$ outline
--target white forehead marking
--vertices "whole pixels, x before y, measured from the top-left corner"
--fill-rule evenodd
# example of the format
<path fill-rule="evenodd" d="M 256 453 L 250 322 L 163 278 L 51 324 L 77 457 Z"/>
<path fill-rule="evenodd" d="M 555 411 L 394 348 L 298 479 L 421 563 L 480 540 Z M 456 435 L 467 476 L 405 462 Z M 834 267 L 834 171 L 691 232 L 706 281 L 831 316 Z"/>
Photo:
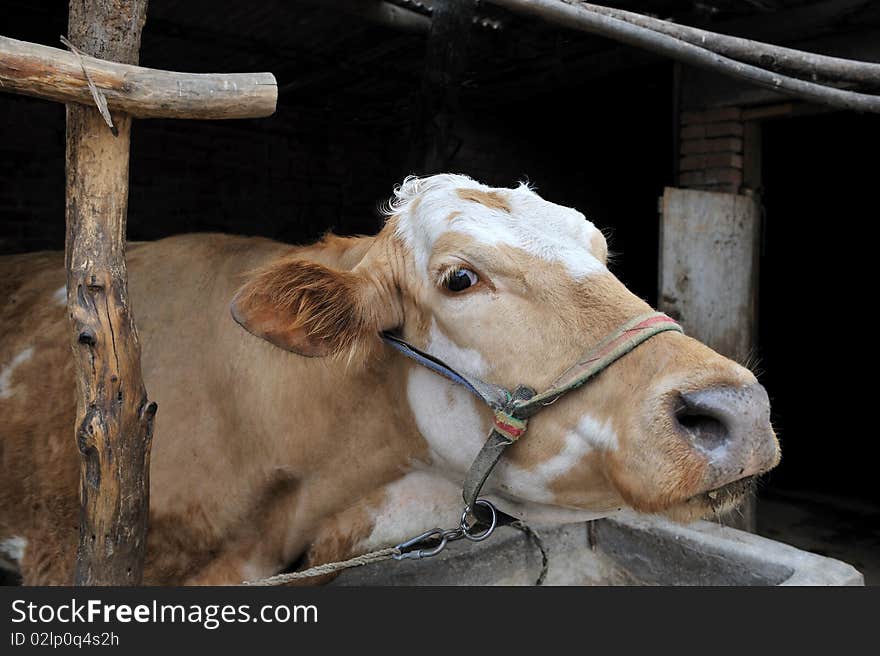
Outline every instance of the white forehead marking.
<path fill-rule="evenodd" d="M 462 175 L 442 174 L 424 178 L 408 178 L 395 191 L 395 198 L 388 204 L 387 213 L 400 216 L 397 232 L 413 252 L 417 268 L 422 275 L 426 275 L 433 246 L 439 236 L 448 231 L 463 233 L 488 246 L 503 244 L 518 248 L 545 260 L 561 262 L 575 279 L 607 271 L 606 267 L 590 251 L 591 240 L 598 231 L 579 211 L 546 201 L 525 185 L 512 189 L 494 189 Z M 457 194 L 457 189 L 471 189 L 486 192 L 498 192 L 510 206 L 511 212 L 487 207 L 479 203 L 462 199 Z M 451 222 L 448 217 L 455 212 L 460 213 Z"/>
<path fill-rule="evenodd" d="M 53 293 L 53 301 L 58 304 L 62 305 L 66 305 L 67 297 L 66 286 L 62 286 Z"/>
<path fill-rule="evenodd" d="M 4 366 L 0 372 L 0 398 L 10 398 L 12 395 L 12 386 L 11 382 L 12 376 L 16 368 L 31 358 L 34 351 L 33 347 L 28 347 L 16 355 L 8 365 Z"/>

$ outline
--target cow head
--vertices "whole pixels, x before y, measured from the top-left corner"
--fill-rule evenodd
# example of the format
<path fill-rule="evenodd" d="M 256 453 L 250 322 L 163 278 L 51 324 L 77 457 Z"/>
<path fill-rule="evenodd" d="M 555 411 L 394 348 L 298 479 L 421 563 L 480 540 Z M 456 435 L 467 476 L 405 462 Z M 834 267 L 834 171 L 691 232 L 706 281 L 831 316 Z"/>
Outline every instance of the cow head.
<path fill-rule="evenodd" d="M 583 353 L 628 320 L 651 309 L 630 291 L 608 269 L 605 237 L 578 211 L 545 201 L 526 185 L 512 189 L 487 187 L 461 175 L 438 175 L 421 179 L 409 178 L 396 190 L 384 229 L 363 247 L 351 267 L 330 268 L 295 253 L 255 274 L 233 301 L 233 317 L 247 329 L 281 347 L 308 356 L 340 355 L 355 363 L 378 352 L 385 359 L 400 357 L 381 345 L 377 332 L 395 328 L 404 338 L 458 370 L 511 389 L 522 383 L 542 391 Z M 753 478 L 778 464 L 779 448 L 769 420 L 769 397 L 750 371 L 684 335 L 667 331 L 647 341 L 580 389 L 565 396 L 530 420 L 528 435 L 511 447 L 491 478 L 489 488 L 501 497 L 534 506 L 605 512 L 624 506 L 686 519 L 722 511 L 737 503 Z M 491 413 L 465 391 L 426 369 L 411 364 L 406 375 L 407 400 L 429 451 L 429 466 L 460 482 L 491 427 Z"/>

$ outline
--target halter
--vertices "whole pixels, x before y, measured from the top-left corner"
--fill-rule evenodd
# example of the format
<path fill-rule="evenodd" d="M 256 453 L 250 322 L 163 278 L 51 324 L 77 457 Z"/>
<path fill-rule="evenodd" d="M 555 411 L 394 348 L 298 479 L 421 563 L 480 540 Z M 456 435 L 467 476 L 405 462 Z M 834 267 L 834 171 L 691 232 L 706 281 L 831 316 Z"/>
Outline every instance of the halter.
<path fill-rule="evenodd" d="M 394 558 L 423 558 L 439 553 L 448 541 L 464 537 L 477 542 L 490 536 L 500 516 L 504 524 L 518 521 L 498 510 L 487 500 L 479 497 L 482 487 L 506 449 L 526 434 L 529 418 L 564 395 L 582 386 L 619 359 L 655 335 L 668 331 L 684 332 L 679 324 L 663 313 L 652 312 L 633 318 L 605 337 L 558 377 L 547 390 L 539 393 L 522 384 L 512 391 L 500 386 L 458 372 L 438 358 L 422 351 L 400 338 L 389 333 L 382 333 L 383 340 L 408 358 L 470 391 L 493 411 L 493 426 L 485 443 L 472 464 L 465 478 L 463 489 L 464 508 L 459 528 L 450 530 L 434 529 L 396 546 L 402 553 Z M 440 543 L 430 549 L 414 549 L 419 545 L 431 541 Z M 481 532 L 473 532 L 477 523 L 486 526 Z M 468 524 L 469 515 L 474 515 L 476 522 Z"/>

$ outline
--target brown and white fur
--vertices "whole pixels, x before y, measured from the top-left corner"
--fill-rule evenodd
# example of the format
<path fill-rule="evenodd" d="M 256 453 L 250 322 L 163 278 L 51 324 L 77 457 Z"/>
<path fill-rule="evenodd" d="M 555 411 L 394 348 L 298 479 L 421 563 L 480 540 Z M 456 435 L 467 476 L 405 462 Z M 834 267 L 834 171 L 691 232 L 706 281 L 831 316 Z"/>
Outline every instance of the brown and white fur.
<path fill-rule="evenodd" d="M 227 584 L 274 574 L 298 558 L 310 566 L 387 546 L 431 527 L 457 524 L 461 481 L 491 427 L 491 413 L 464 390 L 382 346 L 377 332 L 395 328 L 409 341 L 467 373 L 511 388 L 523 383 L 540 390 L 603 336 L 649 308 L 608 271 L 606 239 L 580 212 L 545 201 L 527 187 L 492 189 L 460 175 L 407 179 L 396 191 L 385 227 L 375 237 L 328 237 L 311 246 L 295 247 L 259 238 L 199 234 L 129 245 L 129 294 L 139 330 L 146 387 L 158 406 L 152 457 L 150 526 L 145 582 L 151 584 Z M 721 498 L 733 504 L 744 482 L 774 466 L 780 457 L 765 394 L 749 371 L 684 335 L 668 332 L 650 339 L 583 388 L 564 397 L 531 420 L 528 435 L 509 450 L 485 488 L 503 511 L 535 521 L 568 521 L 605 515 L 624 507 L 686 519 L 706 515 Z M 77 540 L 79 459 L 73 436 L 75 401 L 61 253 L 38 253 L 0 258 L 0 550 L 28 584 L 70 584 Z M 457 293 L 446 288 L 451 272 L 471 271 L 475 284 Z"/>

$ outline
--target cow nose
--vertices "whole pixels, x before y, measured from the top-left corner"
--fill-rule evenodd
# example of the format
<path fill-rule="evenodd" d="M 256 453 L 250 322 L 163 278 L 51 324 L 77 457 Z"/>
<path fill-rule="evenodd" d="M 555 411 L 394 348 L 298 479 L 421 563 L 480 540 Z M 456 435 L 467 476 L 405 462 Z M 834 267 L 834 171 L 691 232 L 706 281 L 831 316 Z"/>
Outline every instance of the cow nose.
<path fill-rule="evenodd" d="M 696 449 L 707 456 L 709 469 L 706 484 L 711 489 L 745 477 L 765 472 L 777 464 L 779 457 L 778 444 L 770 422 L 770 405 L 767 393 L 763 386 L 756 383 L 742 387 L 720 386 L 680 394 L 680 403 L 675 414 L 677 427 L 682 436 Z"/>

